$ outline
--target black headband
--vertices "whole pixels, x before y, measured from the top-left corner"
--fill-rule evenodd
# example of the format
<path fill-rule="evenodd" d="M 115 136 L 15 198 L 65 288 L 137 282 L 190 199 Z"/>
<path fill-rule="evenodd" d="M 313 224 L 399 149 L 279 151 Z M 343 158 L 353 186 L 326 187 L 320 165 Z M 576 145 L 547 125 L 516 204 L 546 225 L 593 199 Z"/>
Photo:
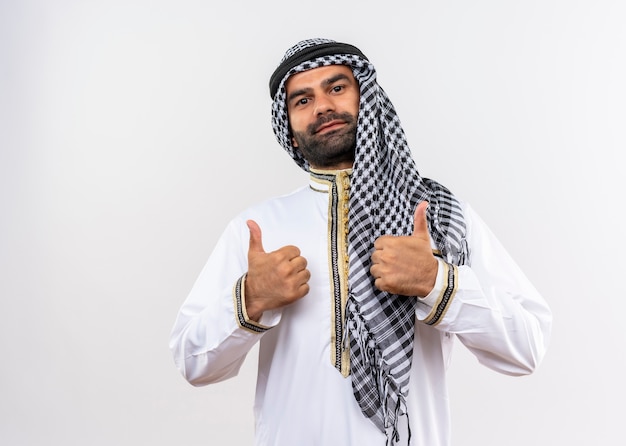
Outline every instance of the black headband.
<path fill-rule="evenodd" d="M 292 55 L 281 62 L 270 78 L 269 87 L 272 100 L 279 88 L 280 83 L 283 78 L 290 70 L 303 62 L 327 55 L 344 54 L 351 54 L 359 56 L 366 60 L 367 58 L 359 49 L 352 45 L 338 42 L 329 42 L 306 48 Z"/>

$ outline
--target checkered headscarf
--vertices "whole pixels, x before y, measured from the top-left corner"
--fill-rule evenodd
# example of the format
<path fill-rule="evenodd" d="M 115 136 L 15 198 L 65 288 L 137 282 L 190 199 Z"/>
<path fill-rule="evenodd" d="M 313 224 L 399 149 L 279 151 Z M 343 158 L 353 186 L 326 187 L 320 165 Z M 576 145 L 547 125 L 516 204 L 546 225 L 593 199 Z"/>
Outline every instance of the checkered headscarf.
<path fill-rule="evenodd" d="M 459 265 L 468 261 L 468 250 L 465 238 L 465 225 L 460 205 L 450 191 L 436 182 L 419 175 L 398 117 L 387 95 L 378 84 L 374 67 L 356 47 L 326 39 L 311 39 L 300 42 L 288 50 L 269 83 L 272 99 L 272 126 L 278 141 L 302 169 L 309 171 L 308 163 L 297 149 L 293 147 L 287 112 L 285 82 L 293 74 L 322 66 L 341 64 L 350 66 L 360 87 L 360 100 L 356 142 L 356 150 L 350 189 L 349 228 L 349 297 L 347 305 L 347 329 L 350 335 L 350 363 L 354 395 L 363 413 L 387 436 L 389 444 L 397 440 L 399 416 L 406 415 L 406 403 L 413 350 L 416 298 L 403 298 L 378 290 L 369 271 L 374 241 L 381 235 L 412 235 L 415 209 L 421 201 L 428 200 L 428 219 L 431 236 L 447 262 Z"/>

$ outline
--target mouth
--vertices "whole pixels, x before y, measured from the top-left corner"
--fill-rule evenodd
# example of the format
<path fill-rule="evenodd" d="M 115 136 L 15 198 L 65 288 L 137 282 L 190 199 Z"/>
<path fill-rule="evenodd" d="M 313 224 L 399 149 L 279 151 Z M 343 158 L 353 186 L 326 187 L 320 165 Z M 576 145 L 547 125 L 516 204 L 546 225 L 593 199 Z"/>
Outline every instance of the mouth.
<path fill-rule="evenodd" d="M 341 120 L 334 120 L 327 122 L 318 127 L 315 131 L 315 134 L 325 133 L 330 132 L 339 128 L 344 125 L 345 125 L 345 121 Z"/>

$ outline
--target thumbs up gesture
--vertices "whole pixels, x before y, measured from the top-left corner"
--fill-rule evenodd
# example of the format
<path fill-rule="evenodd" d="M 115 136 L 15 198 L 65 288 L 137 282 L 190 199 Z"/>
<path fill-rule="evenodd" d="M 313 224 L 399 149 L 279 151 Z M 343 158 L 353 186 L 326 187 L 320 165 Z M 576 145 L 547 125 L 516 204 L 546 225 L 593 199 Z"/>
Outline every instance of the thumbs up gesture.
<path fill-rule="evenodd" d="M 289 304 L 305 296 L 309 290 L 308 282 L 311 274 L 307 269 L 307 260 L 301 256 L 300 250 L 294 246 L 285 246 L 273 252 L 265 252 L 262 242 L 262 234 L 259 226 L 254 220 L 248 220 L 247 224 L 250 234 L 248 257 L 248 269 L 245 286 L 246 311 L 251 319 L 258 321 L 264 311 L 279 308 Z"/>
<path fill-rule="evenodd" d="M 416 209 L 414 216 L 414 228 L 412 236 L 381 236 L 374 242 L 374 251 L 371 257 L 372 264 L 370 271 L 375 279 L 375 286 L 380 290 L 400 295 L 424 297 L 432 290 L 435 284 L 438 266 L 438 262 L 432 252 L 426 214 L 428 202 L 421 202 Z"/>

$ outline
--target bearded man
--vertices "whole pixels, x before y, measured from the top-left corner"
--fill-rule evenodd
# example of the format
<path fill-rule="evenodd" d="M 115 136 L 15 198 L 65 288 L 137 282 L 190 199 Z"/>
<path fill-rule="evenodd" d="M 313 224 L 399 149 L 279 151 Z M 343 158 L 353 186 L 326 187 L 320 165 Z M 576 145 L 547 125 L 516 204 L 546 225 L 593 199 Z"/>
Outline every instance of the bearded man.
<path fill-rule="evenodd" d="M 445 372 L 454 338 L 459 339 L 486 367 L 513 376 L 532 373 L 544 357 L 551 329 L 550 308 L 473 209 L 440 184 L 419 175 L 400 122 L 387 95 L 377 83 L 375 68 L 356 46 L 325 39 L 311 39 L 300 42 L 288 50 L 270 79 L 273 129 L 280 144 L 301 168 L 311 173 L 309 184 L 290 194 L 269 200 L 243 212 L 229 223 L 179 313 L 169 341 L 177 367 L 192 385 L 205 385 L 234 377 L 252 347 L 260 342 L 255 406 L 255 444 L 259 446 L 328 445 L 377 446 L 395 444 L 441 446 L 450 445 L 450 422 Z"/>

